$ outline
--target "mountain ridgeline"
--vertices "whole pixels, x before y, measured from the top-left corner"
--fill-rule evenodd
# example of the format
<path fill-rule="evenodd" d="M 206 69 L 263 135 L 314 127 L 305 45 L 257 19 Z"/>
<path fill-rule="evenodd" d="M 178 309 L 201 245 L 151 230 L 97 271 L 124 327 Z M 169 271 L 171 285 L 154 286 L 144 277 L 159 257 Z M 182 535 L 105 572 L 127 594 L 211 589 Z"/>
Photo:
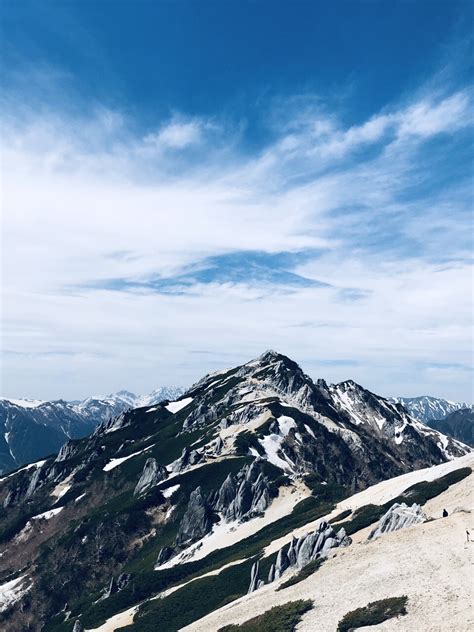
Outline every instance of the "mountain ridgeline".
<path fill-rule="evenodd" d="M 0 583 L 11 586 L 12 595 L 0 614 L 3 631 L 42 630 L 53 632 L 92 629 L 122 610 L 134 608 L 133 630 L 154 630 L 158 620 L 164 632 L 176 630 L 249 589 L 249 580 L 257 589 L 259 573 L 274 579 L 300 555 L 306 564 L 313 554 L 350 543 L 344 532 L 324 523 L 314 535 L 302 538 L 291 547 L 259 560 L 265 546 L 296 528 L 327 514 L 336 501 L 386 478 L 437 464 L 469 452 L 463 444 L 421 424 L 408 415 L 403 406 L 373 394 L 351 380 L 331 386 L 321 379 L 314 383 L 294 361 L 271 350 L 244 365 L 204 377 L 179 398 L 123 412 L 99 425 L 90 437 L 66 442 L 57 455 L 25 467 L 0 480 Z M 224 566 L 220 574 L 202 578 L 169 594 L 162 591 Z M 184 590 L 187 608 L 177 606 Z M 163 599 L 149 600 L 160 593 Z"/>
<path fill-rule="evenodd" d="M 67 440 L 86 437 L 101 423 L 131 408 L 147 405 L 152 405 L 164 400 L 179 397 L 183 391 L 179 388 L 160 387 L 147 396 L 137 396 L 127 391 L 123 391 L 104 397 L 90 397 L 84 400 L 67 402 L 63 400 L 41 401 L 0 399 L 0 474 L 5 474 L 23 465 L 56 453 Z"/>
<path fill-rule="evenodd" d="M 444 419 L 449 415 L 457 410 L 464 409 L 468 409 L 473 410 L 474 406 L 463 402 L 455 402 L 440 398 L 429 396 L 421 396 L 417 397 L 407 398 L 402 397 L 390 399 L 394 402 L 402 404 L 412 417 L 428 425 L 431 421 Z"/>

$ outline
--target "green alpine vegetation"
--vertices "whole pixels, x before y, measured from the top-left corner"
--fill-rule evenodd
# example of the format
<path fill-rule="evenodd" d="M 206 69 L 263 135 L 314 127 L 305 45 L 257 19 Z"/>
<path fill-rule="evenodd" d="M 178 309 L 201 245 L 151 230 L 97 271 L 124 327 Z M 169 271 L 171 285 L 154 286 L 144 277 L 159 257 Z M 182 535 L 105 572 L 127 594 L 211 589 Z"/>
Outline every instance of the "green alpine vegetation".
<path fill-rule="evenodd" d="M 263 614 L 255 617 L 241 624 L 233 624 L 222 627 L 218 632 L 293 632 L 305 613 L 312 609 L 314 603 L 310 600 L 298 600 L 279 606 L 275 606 Z"/>
<path fill-rule="evenodd" d="M 363 607 L 347 613 L 338 624 L 337 632 L 350 632 L 359 628 L 377 625 L 389 619 L 406 615 L 407 611 L 406 607 L 408 598 L 405 596 L 384 599 L 372 602 Z"/>

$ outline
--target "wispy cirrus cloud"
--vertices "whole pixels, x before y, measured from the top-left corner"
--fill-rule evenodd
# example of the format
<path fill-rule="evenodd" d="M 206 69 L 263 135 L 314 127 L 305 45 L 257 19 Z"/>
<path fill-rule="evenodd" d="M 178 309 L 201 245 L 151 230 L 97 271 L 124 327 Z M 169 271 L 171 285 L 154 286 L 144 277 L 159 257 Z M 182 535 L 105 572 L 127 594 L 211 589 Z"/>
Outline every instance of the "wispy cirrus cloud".
<path fill-rule="evenodd" d="M 345 125 L 343 115 L 329 111 L 318 98 L 309 109 L 301 100 L 291 102 L 285 123 L 272 130 L 271 140 L 251 150 L 245 144 L 245 125 L 230 125 L 216 114 L 212 120 L 176 113 L 145 129 L 123 112 L 95 105 L 82 114 L 66 109 L 28 108 L 10 95 L 1 110 L 6 142 L 3 159 L 5 216 L 2 223 L 5 345 L 19 353 L 8 362 L 3 389 L 12 395 L 49 396 L 64 374 L 74 381 L 74 397 L 95 389 L 99 379 L 107 392 L 123 385 L 143 391 L 161 382 L 183 383 L 197 378 L 208 366 L 191 349 L 205 350 L 216 360 L 231 349 L 226 363 L 252 356 L 267 347 L 276 347 L 300 360 L 307 370 L 324 370 L 329 379 L 352 377 L 386 394 L 416 394 L 413 389 L 430 391 L 430 371 L 419 371 L 419 363 L 468 364 L 472 301 L 469 297 L 470 197 L 466 152 L 472 132 L 472 94 L 467 88 L 427 91 L 373 114 L 359 124 Z M 462 377 L 442 394 L 466 397 L 467 380 Z M 42 361 L 50 346 L 73 349 L 71 357 L 52 352 L 45 376 Z M 27 371 L 20 357 L 32 351 Z"/>

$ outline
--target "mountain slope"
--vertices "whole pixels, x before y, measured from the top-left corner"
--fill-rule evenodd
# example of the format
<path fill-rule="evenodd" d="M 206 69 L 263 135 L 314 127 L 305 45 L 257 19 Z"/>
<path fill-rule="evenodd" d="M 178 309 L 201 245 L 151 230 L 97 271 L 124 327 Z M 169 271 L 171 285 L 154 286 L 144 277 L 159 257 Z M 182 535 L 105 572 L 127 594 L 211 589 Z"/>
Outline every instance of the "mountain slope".
<path fill-rule="evenodd" d="M 474 410 L 471 408 L 462 408 L 451 413 L 442 419 L 434 419 L 427 422 L 428 426 L 460 441 L 474 448 Z"/>
<path fill-rule="evenodd" d="M 70 631 L 77 620 L 91 630 L 124 609 L 139 607 L 136 629 L 149 630 L 147 621 L 154 620 L 153 608 L 160 607 L 159 623 L 166 632 L 178 629 L 247 590 L 251 571 L 264 548 L 332 511 L 335 501 L 387 478 L 464 455 L 469 448 L 411 419 L 403 407 L 377 396 L 351 381 L 329 386 L 322 379 L 315 383 L 292 360 L 275 352 L 268 352 L 247 364 L 205 377 L 177 400 L 127 411 L 101 424 L 89 438 L 69 441 L 56 456 L 22 469 L 0 480 L 0 542 L 0 580 L 6 583 L 19 578 L 26 591 L 1 614 L 3 630 L 38 629 L 47 621 L 46 631 Z M 261 564 L 259 573 L 279 573 L 284 565 L 276 551 Z M 347 542 L 341 534 L 334 538 L 328 526 L 324 542 L 328 549 Z M 185 591 L 186 609 L 175 605 Z M 160 593 L 163 599 L 147 601 Z"/>
<path fill-rule="evenodd" d="M 448 401 L 444 399 L 427 396 L 419 396 L 421 397 L 407 398 L 400 397 L 391 399 L 393 402 L 402 404 L 411 416 L 420 421 L 426 423 L 432 420 L 437 420 L 442 419 L 451 413 L 459 409 L 469 408 L 473 410 L 473 406 L 465 403 Z"/>
<path fill-rule="evenodd" d="M 0 399 L 0 474 L 7 473 L 20 466 L 57 452 L 68 439 L 75 439 L 87 436 L 102 422 L 130 408 L 155 404 L 166 399 L 174 399 L 182 393 L 182 389 L 163 387 L 146 396 L 137 396 L 126 391 L 100 398 L 91 397 L 82 401 L 68 402 L 60 400 L 46 402 L 30 400 L 16 400 Z"/>
<path fill-rule="evenodd" d="M 297 628 L 303 632 L 333 632 L 344 615 L 373 601 L 404 595 L 408 596 L 407 615 L 401 619 L 391 619 L 380 626 L 368 627 L 363 629 L 419 631 L 445 629 L 444 622 L 449 622 L 449 628 L 458 632 L 469 632 L 474 622 L 474 610 L 472 604 L 472 568 L 474 549 L 465 542 L 465 530 L 470 527 L 471 521 L 473 474 L 423 505 L 423 510 L 431 520 L 387 534 L 367 543 L 370 526 L 355 534 L 351 545 L 327 560 L 317 571 L 302 581 L 283 589 L 281 579 L 266 585 L 249 595 L 244 596 L 184 628 L 183 632 L 215 631 L 229 624 L 240 624 L 276 606 L 302 599 L 314 600 L 314 607 L 305 615 Z M 424 470 L 387 481 L 341 503 L 336 512 L 349 506 L 354 510 L 368 503 L 392 498 L 403 489 L 409 479 L 412 483 L 436 478 L 447 472 L 444 466 L 435 466 L 429 471 Z M 461 458 L 453 467 L 474 466 L 474 457 Z M 441 517 L 444 507 L 448 510 L 448 518 Z M 288 580 L 286 573 L 282 579 Z"/>

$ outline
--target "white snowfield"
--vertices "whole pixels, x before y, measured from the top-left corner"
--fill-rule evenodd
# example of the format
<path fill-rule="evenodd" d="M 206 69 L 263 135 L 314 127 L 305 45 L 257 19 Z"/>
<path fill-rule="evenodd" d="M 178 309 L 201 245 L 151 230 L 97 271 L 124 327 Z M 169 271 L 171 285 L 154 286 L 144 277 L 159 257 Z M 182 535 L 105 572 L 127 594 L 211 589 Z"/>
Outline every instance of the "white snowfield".
<path fill-rule="evenodd" d="M 371 526 L 355 535 L 353 545 L 339 551 L 316 572 L 303 581 L 281 591 L 276 591 L 276 587 L 291 575 L 284 573 L 283 578 L 235 601 L 184 628 L 182 632 L 210 632 L 232 623 L 243 623 L 275 606 L 299 599 L 312 599 L 315 607 L 304 616 L 297 628 L 297 632 L 334 632 L 339 622 L 346 613 L 375 600 L 404 595 L 408 596 L 407 615 L 400 619 L 393 619 L 376 626 L 360 629 L 405 632 L 470 632 L 474 627 L 473 576 L 474 544 L 466 541 L 466 529 L 474 532 L 473 511 L 473 489 L 474 475 L 467 477 L 424 505 L 424 511 L 435 520 L 383 535 L 370 543 L 365 542 Z M 369 503 L 382 503 L 396 496 L 409 486 L 424 480 L 433 480 L 451 471 L 467 466 L 474 468 L 474 453 L 453 461 L 382 482 L 340 503 L 337 512 L 346 507 L 356 508 Z M 447 518 L 440 518 L 445 507 L 449 514 Z M 305 532 L 309 530 L 307 525 L 300 531 Z"/>
<path fill-rule="evenodd" d="M 180 485 L 181 484 L 176 484 L 178 485 L 171 486 L 164 489 L 162 493 L 165 498 L 169 498 L 179 489 Z"/>
<path fill-rule="evenodd" d="M 25 586 L 27 576 L 24 575 L 0 585 L 0 612 L 2 612 L 19 599 L 29 589 L 29 585 Z"/>
<path fill-rule="evenodd" d="M 141 450 L 126 456 L 112 459 L 103 467 L 103 471 L 107 472 L 115 468 L 131 458 L 141 454 L 148 450 L 152 448 L 156 444 L 153 444 Z"/>
<path fill-rule="evenodd" d="M 193 399 L 192 397 L 188 397 L 177 401 L 171 402 L 165 407 L 168 411 L 174 414 L 178 412 L 185 407 L 194 400 Z"/>
<path fill-rule="evenodd" d="M 47 461 L 45 460 L 40 460 L 40 461 L 33 463 L 27 465 L 17 470 L 2 478 L 0 478 L 0 482 L 1 482 L 9 478 L 18 474 L 19 472 L 34 468 L 37 469 L 41 467 Z"/>
<path fill-rule="evenodd" d="M 47 402 L 42 400 L 24 399 L 15 399 L 3 397 L 0 397 L 0 400 L 9 402 L 14 405 L 23 408 L 36 408 Z"/>
<path fill-rule="evenodd" d="M 31 520 L 35 520 L 44 519 L 48 520 L 62 511 L 64 507 L 58 507 L 60 508 L 56 508 L 48 510 L 40 514 L 36 515 L 31 518 Z"/>

